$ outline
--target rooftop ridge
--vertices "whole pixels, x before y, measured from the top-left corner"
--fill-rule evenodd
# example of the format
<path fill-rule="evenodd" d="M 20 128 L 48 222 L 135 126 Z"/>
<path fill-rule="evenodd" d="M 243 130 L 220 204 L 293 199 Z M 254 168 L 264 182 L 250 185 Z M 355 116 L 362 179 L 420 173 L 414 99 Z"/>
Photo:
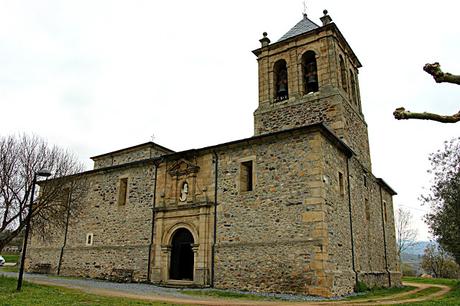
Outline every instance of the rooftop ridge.
<path fill-rule="evenodd" d="M 283 41 L 293 37 L 310 31 L 318 28 L 321 27 L 309 19 L 305 13 L 304 12 L 303 16 L 302 20 L 301 20 L 293 27 L 278 40 L 277 42 Z"/>

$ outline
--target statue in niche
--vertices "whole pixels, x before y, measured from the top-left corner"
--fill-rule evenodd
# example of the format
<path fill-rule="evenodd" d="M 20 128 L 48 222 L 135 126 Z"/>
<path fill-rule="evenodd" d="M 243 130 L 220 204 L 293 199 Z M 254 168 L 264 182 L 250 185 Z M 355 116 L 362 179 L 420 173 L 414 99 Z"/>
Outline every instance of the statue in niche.
<path fill-rule="evenodd" d="M 187 199 L 188 191 L 189 187 L 187 182 L 184 182 L 182 185 L 182 187 L 180 191 L 180 195 L 179 199 L 181 202 L 185 202 Z"/>

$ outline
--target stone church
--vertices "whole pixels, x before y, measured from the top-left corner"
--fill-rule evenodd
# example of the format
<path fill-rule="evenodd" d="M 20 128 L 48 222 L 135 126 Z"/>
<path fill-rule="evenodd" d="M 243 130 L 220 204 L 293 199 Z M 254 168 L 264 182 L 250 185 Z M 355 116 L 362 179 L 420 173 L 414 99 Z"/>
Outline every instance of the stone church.
<path fill-rule="evenodd" d="M 84 206 L 79 215 L 68 218 L 65 228 L 44 240 L 37 236 L 32 236 L 26 264 L 28 271 L 116 280 L 149 282 L 160 285 L 226 288 L 272 292 L 288 292 L 326 296 L 335 296 L 350 293 L 359 281 L 371 286 L 399 286 L 401 276 L 396 247 L 392 196 L 397 194 L 385 181 L 372 175 L 367 125 L 362 112 L 358 76 L 361 63 L 330 16 L 324 11 L 320 26 L 305 16 L 297 24 L 276 42 L 271 42 L 265 32 L 260 40 L 261 47 L 253 51 L 258 61 L 259 103 L 254 115 L 254 137 L 197 149 L 176 152 L 151 142 L 92 157 L 94 169 L 75 176 L 89 182 L 89 190 L 79 197 Z"/>

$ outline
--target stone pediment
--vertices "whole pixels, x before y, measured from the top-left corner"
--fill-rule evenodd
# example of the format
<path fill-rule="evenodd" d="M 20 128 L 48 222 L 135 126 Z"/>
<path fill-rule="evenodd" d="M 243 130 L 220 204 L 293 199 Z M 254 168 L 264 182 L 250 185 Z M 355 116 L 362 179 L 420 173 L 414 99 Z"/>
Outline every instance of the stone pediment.
<path fill-rule="evenodd" d="M 184 159 L 183 159 L 176 161 L 174 164 L 169 167 L 168 172 L 171 176 L 177 176 L 188 175 L 193 173 L 197 173 L 199 171 L 200 167 Z"/>

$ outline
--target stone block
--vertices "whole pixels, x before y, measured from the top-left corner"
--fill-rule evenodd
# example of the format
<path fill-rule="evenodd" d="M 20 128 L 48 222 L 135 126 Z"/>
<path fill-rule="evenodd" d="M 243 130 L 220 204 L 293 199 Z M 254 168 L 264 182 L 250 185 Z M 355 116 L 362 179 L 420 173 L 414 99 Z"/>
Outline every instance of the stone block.
<path fill-rule="evenodd" d="M 321 197 L 314 198 L 312 197 L 308 197 L 303 200 L 303 203 L 306 205 L 321 205 L 325 203 L 325 199 Z"/>
<path fill-rule="evenodd" d="M 302 221 L 305 222 L 323 222 L 325 218 L 325 213 L 322 211 L 308 211 L 310 212 L 306 212 L 302 213 Z"/>

